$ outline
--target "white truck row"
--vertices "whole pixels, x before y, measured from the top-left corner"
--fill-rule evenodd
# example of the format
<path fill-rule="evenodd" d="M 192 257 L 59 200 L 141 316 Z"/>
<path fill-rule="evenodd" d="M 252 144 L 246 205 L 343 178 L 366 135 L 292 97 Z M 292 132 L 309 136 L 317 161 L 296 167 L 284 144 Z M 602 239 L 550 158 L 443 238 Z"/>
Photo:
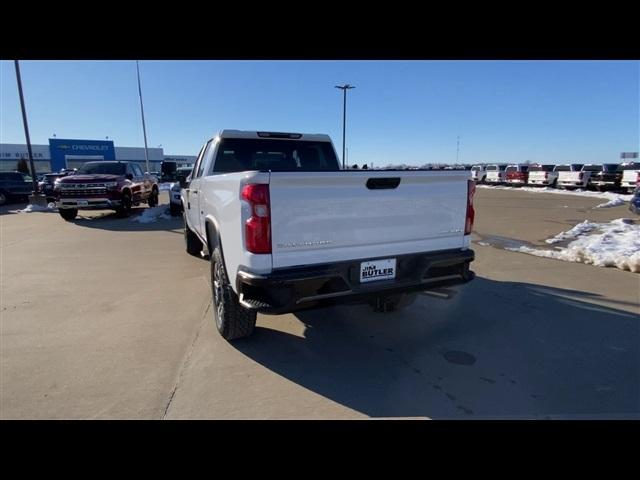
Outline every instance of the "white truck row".
<path fill-rule="evenodd" d="M 621 164 L 578 164 L 544 165 L 539 164 L 527 165 L 522 164 L 506 165 L 495 164 L 491 165 L 474 165 L 471 170 L 473 180 L 479 183 L 495 184 L 531 185 L 555 187 L 568 189 L 587 188 L 591 187 L 602 190 L 607 189 L 622 189 L 631 193 L 636 187 L 640 181 L 640 163 L 625 163 Z"/>

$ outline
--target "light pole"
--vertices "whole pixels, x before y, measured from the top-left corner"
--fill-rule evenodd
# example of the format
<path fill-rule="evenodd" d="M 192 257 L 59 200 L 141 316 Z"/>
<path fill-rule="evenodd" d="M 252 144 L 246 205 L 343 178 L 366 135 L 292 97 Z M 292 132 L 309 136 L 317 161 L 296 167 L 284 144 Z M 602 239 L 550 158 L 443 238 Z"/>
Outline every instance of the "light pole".
<path fill-rule="evenodd" d="M 142 119 L 143 131 L 145 147 L 145 151 L 146 171 L 149 172 L 149 163 L 148 152 L 147 141 L 145 121 L 143 106 L 141 88 L 139 68 L 139 63 L 136 59 L 137 75 L 138 85 Z"/>
<path fill-rule="evenodd" d="M 14 60 L 17 82 L 19 93 L 22 114 L 29 159 L 32 179 L 33 190 L 29 201 L 34 204 L 46 204 L 46 198 L 43 202 L 38 193 L 36 172 L 33 160 L 32 146 L 31 145 L 26 112 L 19 65 L 19 60 Z"/>
<path fill-rule="evenodd" d="M 343 140 L 342 159 L 343 171 L 345 168 L 345 145 L 346 123 L 346 96 L 347 90 L 355 88 L 356 87 L 348 84 L 340 86 L 335 86 L 335 88 L 343 90 Z"/>

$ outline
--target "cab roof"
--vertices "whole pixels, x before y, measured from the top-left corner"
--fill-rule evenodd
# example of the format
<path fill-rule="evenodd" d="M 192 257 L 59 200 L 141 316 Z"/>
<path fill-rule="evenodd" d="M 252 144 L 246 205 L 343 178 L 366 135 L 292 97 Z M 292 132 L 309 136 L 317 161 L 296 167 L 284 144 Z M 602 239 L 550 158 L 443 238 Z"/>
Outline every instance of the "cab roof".
<path fill-rule="evenodd" d="M 298 140 L 307 141 L 321 141 L 330 142 L 331 138 L 325 134 L 316 134 L 285 132 L 253 131 L 236 130 L 227 129 L 220 131 L 219 138 L 260 139 Z"/>

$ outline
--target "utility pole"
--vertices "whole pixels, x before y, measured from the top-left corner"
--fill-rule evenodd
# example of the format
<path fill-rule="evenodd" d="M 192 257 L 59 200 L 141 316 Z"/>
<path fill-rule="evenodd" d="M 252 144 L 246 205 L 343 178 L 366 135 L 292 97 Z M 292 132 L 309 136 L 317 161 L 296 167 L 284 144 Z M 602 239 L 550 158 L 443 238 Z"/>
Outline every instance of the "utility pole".
<path fill-rule="evenodd" d="M 139 64 L 138 60 L 136 60 L 137 73 L 137 77 L 139 92 L 141 111 L 143 130 L 145 149 L 146 172 L 149 172 L 149 163 L 148 152 L 147 141 L 145 121 L 142 98 L 141 87 L 140 79 Z"/>
<path fill-rule="evenodd" d="M 345 168 L 345 148 L 346 126 L 346 96 L 347 90 L 355 88 L 355 86 L 347 84 L 340 86 L 335 86 L 335 88 L 343 90 L 343 142 L 342 157 L 342 161 L 343 171 Z"/>
<path fill-rule="evenodd" d="M 46 197 L 38 194 L 36 172 L 33 160 L 32 146 L 31 145 L 27 119 L 26 110 L 23 93 L 20 70 L 18 59 L 14 61 L 18 88 L 25 134 L 27 146 L 32 179 L 32 183 L 33 189 L 32 194 L 29 199 L 32 204 L 46 205 Z"/>

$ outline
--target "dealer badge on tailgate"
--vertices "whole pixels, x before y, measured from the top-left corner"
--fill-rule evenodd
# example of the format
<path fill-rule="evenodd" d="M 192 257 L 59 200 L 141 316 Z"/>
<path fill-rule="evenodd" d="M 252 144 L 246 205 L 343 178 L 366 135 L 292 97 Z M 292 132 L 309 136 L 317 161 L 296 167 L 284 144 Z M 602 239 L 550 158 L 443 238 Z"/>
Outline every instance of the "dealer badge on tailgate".
<path fill-rule="evenodd" d="M 391 259 L 385 259 L 372 261 L 362 262 L 360 270 L 360 283 L 382 280 L 394 279 L 396 274 L 396 258 Z"/>

